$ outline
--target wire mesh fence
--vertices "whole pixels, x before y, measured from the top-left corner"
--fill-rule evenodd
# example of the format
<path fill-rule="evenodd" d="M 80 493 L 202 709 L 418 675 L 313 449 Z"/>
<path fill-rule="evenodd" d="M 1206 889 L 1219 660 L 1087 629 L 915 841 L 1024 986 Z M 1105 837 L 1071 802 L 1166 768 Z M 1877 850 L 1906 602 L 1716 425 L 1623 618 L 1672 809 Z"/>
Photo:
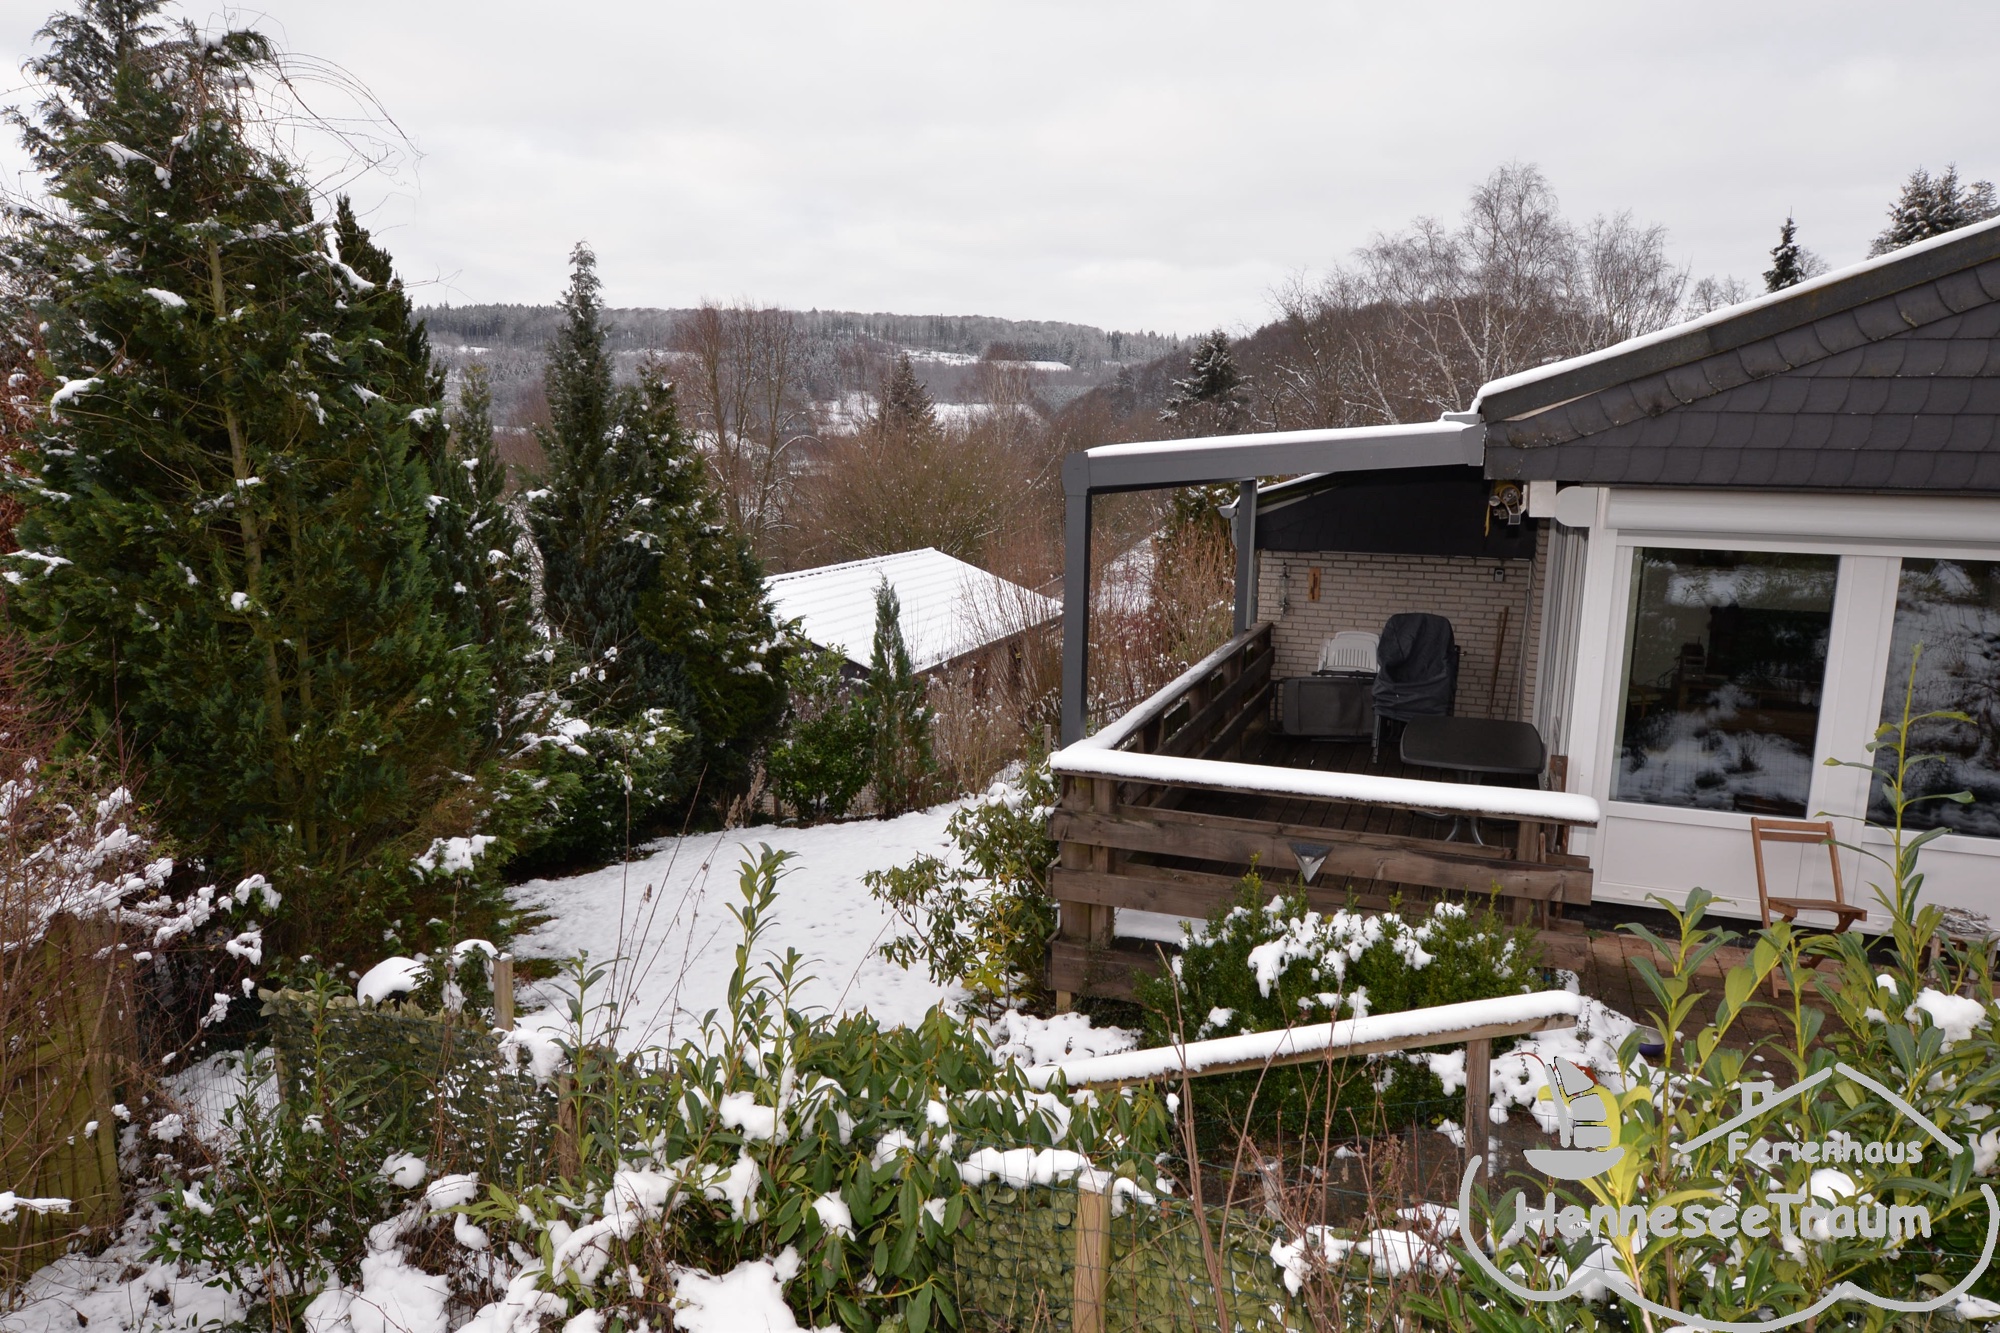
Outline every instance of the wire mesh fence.
<path fill-rule="evenodd" d="M 1015 1330 L 1204 1330 L 1227 1327 L 1248 1330 L 1358 1329 L 1386 1324 L 1410 1291 L 1447 1279 L 1453 1201 L 1467 1160 L 1456 1127 L 1461 1098 L 1399 1102 L 1394 1120 L 1335 1137 L 1289 1135 L 1271 1120 L 1249 1124 L 1202 1109 L 1191 1119 L 1199 1171 L 1184 1153 L 1143 1160 L 1094 1160 L 1099 1177 L 1037 1185 L 989 1183 L 976 1190 L 977 1212 L 951 1246 L 951 1274 L 966 1329 L 1011 1333 Z M 1494 1139 L 1529 1138 L 1502 1125 Z M 1507 1142 L 1490 1140 L 1487 1148 L 1508 1152 Z"/>
<path fill-rule="evenodd" d="M 429 1147 L 432 1157 L 459 1170 L 477 1171 L 481 1179 L 515 1187 L 556 1175 L 562 1127 L 560 1083 L 537 1079 L 514 1059 L 474 1011 L 431 1013 L 412 1005 L 360 1006 L 350 997 L 289 989 L 264 995 L 279 1088 L 287 1101 L 303 1113 L 330 1110 L 358 1129 Z"/>

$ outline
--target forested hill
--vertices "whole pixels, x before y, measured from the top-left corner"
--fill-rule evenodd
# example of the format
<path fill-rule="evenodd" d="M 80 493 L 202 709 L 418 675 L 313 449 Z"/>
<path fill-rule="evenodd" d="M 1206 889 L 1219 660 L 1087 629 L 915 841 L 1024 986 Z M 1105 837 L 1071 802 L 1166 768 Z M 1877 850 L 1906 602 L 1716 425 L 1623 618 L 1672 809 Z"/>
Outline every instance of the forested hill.
<path fill-rule="evenodd" d="M 1125 364 L 1149 360 L 1180 345 L 1177 338 L 1150 332 L 1109 331 L 1092 326 L 1057 321 L 1011 320 L 990 316 L 919 315 L 810 310 L 793 313 L 799 330 L 812 339 L 871 340 L 914 350 L 981 358 L 991 350 L 1012 359 L 1061 362 L 1079 370 L 1092 370 L 1106 362 Z M 435 344 L 540 350 L 556 332 L 562 313 L 556 305 L 481 304 L 477 305 L 420 307 L 416 313 L 428 323 Z M 669 346 L 678 323 L 692 311 L 652 308 L 610 308 L 605 311 L 609 345 L 618 350 L 640 351 Z"/>
<path fill-rule="evenodd" d="M 982 359 L 1037 363 L 1039 387 L 1056 404 L 1114 378 L 1121 367 L 1144 364 L 1180 347 L 1178 338 L 1151 332 L 1112 331 L 1061 321 L 1011 320 L 991 316 L 923 315 L 814 310 L 791 312 L 814 397 L 831 398 L 872 378 L 869 369 L 902 350 L 911 353 L 925 382 L 939 401 L 954 401 L 964 372 Z M 483 304 L 418 308 L 415 314 L 427 323 L 437 358 L 451 372 L 478 361 L 491 372 L 498 414 L 505 420 L 531 409 L 544 349 L 558 328 L 562 313 L 556 305 Z M 611 308 L 604 311 L 608 342 L 621 376 L 629 376 L 645 354 L 672 350 L 691 309 Z"/>

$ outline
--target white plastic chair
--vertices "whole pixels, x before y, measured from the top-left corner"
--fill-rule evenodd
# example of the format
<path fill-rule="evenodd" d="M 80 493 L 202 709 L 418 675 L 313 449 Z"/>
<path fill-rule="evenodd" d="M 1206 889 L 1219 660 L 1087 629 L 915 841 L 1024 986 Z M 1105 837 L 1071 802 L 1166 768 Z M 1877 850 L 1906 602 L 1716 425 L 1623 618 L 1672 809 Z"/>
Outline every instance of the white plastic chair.
<path fill-rule="evenodd" d="M 1315 670 L 1319 673 L 1334 672 L 1364 672 L 1373 673 L 1378 671 L 1377 651 L 1379 643 L 1379 634 L 1363 631 L 1339 631 L 1323 643 Z"/>

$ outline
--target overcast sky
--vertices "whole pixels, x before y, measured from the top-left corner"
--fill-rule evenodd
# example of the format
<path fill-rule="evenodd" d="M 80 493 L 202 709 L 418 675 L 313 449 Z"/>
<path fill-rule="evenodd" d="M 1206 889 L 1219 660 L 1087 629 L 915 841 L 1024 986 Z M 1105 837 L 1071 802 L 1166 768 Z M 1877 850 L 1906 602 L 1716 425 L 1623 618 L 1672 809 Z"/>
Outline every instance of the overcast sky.
<path fill-rule="evenodd" d="M 1916 165 L 2000 175 L 2000 3 L 1774 4 L 1688 0 L 1662 5 L 1454 3 L 872 3 L 646 0 L 281 0 L 267 10 L 239 9 L 291 49 L 334 60 L 370 86 L 422 154 L 413 168 L 355 191 L 423 302 L 550 301 L 560 292 L 569 245 L 586 238 L 597 250 L 610 304 L 671 306 L 739 297 L 798 307 L 1006 315 L 1185 333 L 1262 323 L 1286 274 L 1336 264 L 1373 234 L 1424 213 L 1455 215 L 1473 183 L 1509 158 L 1540 164 L 1573 217 L 1623 209 L 1669 227 L 1673 252 L 1695 272 L 1757 278 L 1787 210 L 1797 214 L 1802 240 L 1838 266 L 1862 257 L 1900 180 Z M 48 0 L 0 0 L 0 47 L 18 67 Z M 222 11 L 197 1 L 181 11 L 206 21 Z"/>

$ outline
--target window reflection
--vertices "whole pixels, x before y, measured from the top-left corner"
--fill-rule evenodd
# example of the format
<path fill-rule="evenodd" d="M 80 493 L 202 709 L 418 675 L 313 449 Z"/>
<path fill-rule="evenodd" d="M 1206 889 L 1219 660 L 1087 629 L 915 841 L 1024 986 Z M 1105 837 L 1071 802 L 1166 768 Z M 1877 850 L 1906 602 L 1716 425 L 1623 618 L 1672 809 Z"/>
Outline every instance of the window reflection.
<path fill-rule="evenodd" d="M 1647 548 L 1636 553 L 1626 660 L 1626 681 L 1614 799 L 1687 808 L 1798 817 L 1806 813 L 1838 566 L 1837 556 Z"/>
<path fill-rule="evenodd" d="M 1942 826 L 1960 834 L 2000 837 L 2000 692 L 2000 565 L 1984 562 L 1907 558 L 1902 561 L 1881 721 L 1900 723 L 1914 647 L 1922 643 L 1911 713 L 1950 710 L 1970 715 L 1974 723 L 1934 720 L 1913 728 L 1911 752 L 1943 755 L 1943 762 L 1921 764 L 1906 777 L 1910 797 L 1971 790 L 1976 800 L 1969 806 L 1942 800 L 1923 800 L 1905 815 L 1905 827 L 1921 830 Z M 1886 824 L 1894 818 L 1879 780 L 1871 801 L 1870 818 Z M 1893 766 L 1893 754 L 1878 752 L 1878 764 Z"/>

